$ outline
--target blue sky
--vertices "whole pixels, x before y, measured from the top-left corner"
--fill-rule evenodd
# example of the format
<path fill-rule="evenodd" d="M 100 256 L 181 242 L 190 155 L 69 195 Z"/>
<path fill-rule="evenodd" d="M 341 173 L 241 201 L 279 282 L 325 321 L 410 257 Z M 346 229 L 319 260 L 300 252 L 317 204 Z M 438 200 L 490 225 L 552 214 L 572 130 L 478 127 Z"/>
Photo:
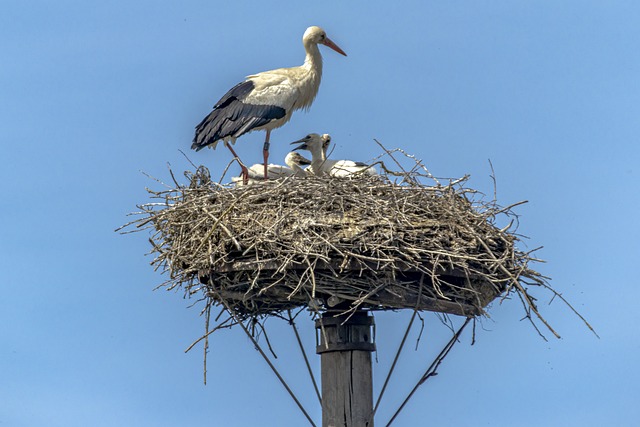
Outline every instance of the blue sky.
<path fill-rule="evenodd" d="M 640 118 L 640 4 L 630 1 L 448 1 L 275 3 L 184 1 L 169 6 L 149 1 L 8 1 L 0 15 L 0 180 L 3 194 L 0 212 L 0 290 L 0 426 L 111 426 L 254 425 L 301 426 L 306 422 L 240 329 L 216 333 L 211 339 L 208 386 L 202 385 L 202 348 L 184 354 L 184 349 L 202 333 L 204 321 L 180 292 L 151 291 L 165 279 L 150 268 L 145 234 L 122 236 L 113 231 L 148 197 L 144 187 L 157 185 L 140 171 L 168 180 L 167 163 L 177 172 L 190 168 L 180 151 L 218 172 L 230 160 L 227 150 L 189 152 L 193 129 L 225 91 L 250 73 L 302 63 L 304 55 L 300 40 L 307 25 L 320 25 L 349 56 L 345 58 L 324 48 L 325 70 L 319 95 L 309 113 L 298 112 L 288 124 L 272 133 L 272 159 L 283 158 L 291 142 L 311 132 L 332 133 L 336 156 L 366 161 L 379 153 L 374 137 L 390 148 L 401 147 L 422 159 L 436 176 L 453 177 L 471 174 L 470 187 L 492 194 L 489 159 L 495 169 L 499 202 L 505 205 L 527 199 L 517 210 L 528 248 L 545 247 L 537 254 L 548 262 L 537 268 L 599 331 L 596 339 L 567 308 L 539 292 L 542 311 L 563 337 L 544 342 L 522 317 L 517 299 L 492 306 L 471 347 L 469 332 L 442 365 L 439 374 L 420 389 L 394 425 L 491 426 L 567 426 L 634 425 L 640 415 L 639 333 L 635 314 L 640 296 L 635 272 L 640 238 L 638 188 Z M 418 350 L 405 352 L 375 421 L 382 426 L 448 337 L 448 331 L 433 314 L 425 314 L 425 333 Z M 268 321 L 282 371 L 318 424 L 320 412 L 287 324 Z M 379 390 L 410 313 L 377 314 L 378 350 L 374 383 Z M 263 133 L 244 136 L 235 147 L 246 161 L 259 161 Z M 315 342 L 310 319 L 299 326 L 310 352 Z"/>

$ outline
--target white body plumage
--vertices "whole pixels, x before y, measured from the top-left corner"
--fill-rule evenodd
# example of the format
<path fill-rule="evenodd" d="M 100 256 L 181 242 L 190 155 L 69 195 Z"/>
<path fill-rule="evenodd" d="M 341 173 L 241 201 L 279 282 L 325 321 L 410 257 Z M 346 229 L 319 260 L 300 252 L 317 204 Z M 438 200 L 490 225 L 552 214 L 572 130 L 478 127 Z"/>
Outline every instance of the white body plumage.
<path fill-rule="evenodd" d="M 327 37 L 325 32 L 321 27 L 313 26 L 307 29 L 303 36 L 303 45 L 306 52 L 305 61 L 301 66 L 271 70 L 247 76 L 246 80 L 237 85 L 225 94 L 215 106 L 213 110 L 196 128 L 192 149 L 199 150 L 207 146 L 215 147 L 220 140 L 233 143 L 240 136 L 254 130 L 266 130 L 268 144 L 270 131 L 283 125 L 290 120 L 293 111 L 300 109 L 308 109 L 317 95 L 322 75 L 322 58 L 317 44 L 323 44 L 343 55 L 347 56 L 338 46 Z"/>
<path fill-rule="evenodd" d="M 289 152 L 285 158 L 285 163 L 287 166 L 272 164 L 267 165 L 267 179 L 277 179 L 292 176 L 306 176 L 307 173 L 303 166 L 310 165 L 311 161 L 300 154 L 296 152 Z M 246 184 L 254 184 L 265 181 L 264 164 L 255 164 L 248 168 L 248 179 Z M 238 177 L 232 177 L 232 182 L 236 185 L 243 185 L 243 176 Z"/>

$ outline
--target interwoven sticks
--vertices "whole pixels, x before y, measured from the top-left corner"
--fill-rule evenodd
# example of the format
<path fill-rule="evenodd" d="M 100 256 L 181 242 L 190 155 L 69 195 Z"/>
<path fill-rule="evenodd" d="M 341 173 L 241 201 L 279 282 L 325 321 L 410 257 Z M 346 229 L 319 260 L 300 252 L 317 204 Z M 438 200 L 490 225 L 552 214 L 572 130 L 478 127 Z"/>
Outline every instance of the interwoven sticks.
<path fill-rule="evenodd" d="M 482 314 L 486 305 L 497 296 L 515 289 L 525 292 L 523 285 L 545 283 L 540 275 L 529 268 L 530 255 L 516 249 L 517 236 L 509 229 L 500 229 L 494 224 L 497 217 L 511 215 L 510 211 L 490 202 L 474 201 L 475 191 L 465 187 L 466 177 L 448 185 L 423 185 L 415 171 L 344 179 L 324 177 L 291 177 L 238 188 L 212 183 L 207 168 L 201 167 L 194 173 L 187 173 L 188 184 L 160 191 L 150 191 L 153 202 L 140 206 L 143 216 L 134 224 L 152 227 L 153 264 L 168 274 L 167 288 L 183 287 L 189 294 L 200 294 L 219 303 L 224 299 L 240 318 L 276 314 L 288 309 L 307 306 L 318 311 L 336 307 L 348 310 L 360 307 L 374 310 L 414 308 L 472 316 Z M 424 291 L 418 295 L 419 282 L 424 281 Z"/>

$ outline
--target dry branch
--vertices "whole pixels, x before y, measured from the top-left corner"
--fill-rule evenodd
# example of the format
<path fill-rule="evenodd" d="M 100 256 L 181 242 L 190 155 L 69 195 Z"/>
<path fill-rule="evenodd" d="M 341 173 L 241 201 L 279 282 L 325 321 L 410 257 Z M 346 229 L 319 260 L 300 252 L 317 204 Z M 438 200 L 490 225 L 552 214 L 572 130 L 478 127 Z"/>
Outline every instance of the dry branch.
<path fill-rule="evenodd" d="M 195 172 L 186 172 L 187 184 L 178 184 L 172 173 L 175 187 L 149 191 L 152 201 L 139 206 L 138 219 L 125 227 L 151 231 L 153 266 L 167 274 L 166 288 L 183 288 L 188 295 L 198 294 L 208 300 L 208 307 L 219 305 L 228 308 L 235 322 L 283 313 L 290 309 L 308 308 L 314 312 L 338 308 L 345 313 L 362 307 L 370 310 L 409 309 L 428 310 L 472 317 L 486 313 L 485 308 L 495 297 L 518 293 L 528 317 L 532 311 L 551 332 L 556 333 L 540 314 L 526 285 L 552 290 L 546 278 L 531 268 L 529 264 L 540 261 L 517 248 L 519 237 L 513 228 L 515 215 L 512 210 L 518 203 L 503 207 L 467 187 L 468 177 L 452 180 L 445 186 L 435 179 L 419 161 L 400 150 L 386 151 L 377 161 L 385 172 L 379 176 L 359 176 L 352 179 L 310 176 L 285 178 L 237 188 L 213 182 L 207 169 L 201 165 Z M 380 159 L 386 154 L 402 171 L 390 171 Z M 405 169 L 396 158 L 398 151 L 415 164 Z"/>

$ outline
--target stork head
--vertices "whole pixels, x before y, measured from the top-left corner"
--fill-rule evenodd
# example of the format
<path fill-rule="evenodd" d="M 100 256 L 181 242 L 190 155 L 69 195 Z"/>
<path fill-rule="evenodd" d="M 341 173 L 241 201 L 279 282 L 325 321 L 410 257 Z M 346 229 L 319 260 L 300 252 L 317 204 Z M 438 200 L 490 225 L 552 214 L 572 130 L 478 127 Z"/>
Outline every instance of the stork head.
<path fill-rule="evenodd" d="M 345 56 L 348 56 L 344 51 L 331 40 L 327 36 L 325 31 L 321 28 L 317 26 L 310 26 L 305 32 L 303 36 L 303 44 L 307 45 L 312 43 L 315 44 L 322 44 Z"/>
<path fill-rule="evenodd" d="M 291 168 L 291 165 L 303 166 L 304 165 L 310 165 L 311 161 L 303 156 L 299 153 L 295 151 L 291 151 L 293 152 L 289 152 L 285 158 L 285 164 L 289 165 Z"/>
<path fill-rule="evenodd" d="M 323 141 L 322 136 L 316 133 L 312 133 L 299 140 L 293 142 L 290 144 L 301 144 L 293 150 L 305 150 L 311 152 L 313 156 L 321 157 L 323 153 Z"/>
<path fill-rule="evenodd" d="M 325 154 L 326 155 L 331 142 L 331 136 L 328 134 L 324 134 L 320 137 L 322 141 L 322 149 Z"/>

